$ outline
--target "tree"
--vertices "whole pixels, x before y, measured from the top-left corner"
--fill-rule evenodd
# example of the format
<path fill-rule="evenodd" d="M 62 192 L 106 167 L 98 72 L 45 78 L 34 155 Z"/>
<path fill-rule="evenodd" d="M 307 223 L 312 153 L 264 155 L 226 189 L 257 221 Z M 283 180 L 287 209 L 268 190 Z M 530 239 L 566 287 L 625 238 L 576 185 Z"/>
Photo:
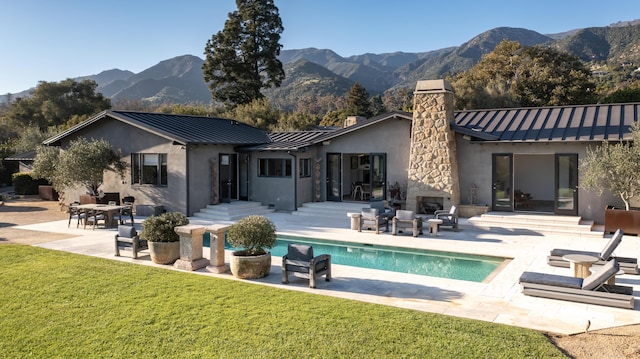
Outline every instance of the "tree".
<path fill-rule="evenodd" d="M 358 116 L 371 117 L 372 115 L 371 108 L 369 100 L 369 94 L 363 86 L 356 82 L 349 90 L 346 95 L 346 106 L 345 111 L 347 116 Z"/>
<path fill-rule="evenodd" d="M 625 204 L 627 211 L 630 208 L 629 201 L 639 193 L 640 189 L 640 127 L 636 121 L 631 127 L 633 139 L 633 143 L 625 142 L 612 143 L 606 142 L 599 146 L 588 148 L 586 156 L 582 160 L 580 166 L 581 179 L 582 187 L 596 190 L 598 194 L 602 194 L 605 190 L 609 190 L 615 195 L 619 196 Z"/>
<path fill-rule="evenodd" d="M 254 100 L 250 103 L 236 106 L 235 108 L 228 110 L 221 114 L 221 117 L 234 119 L 243 123 L 266 130 L 272 130 L 276 127 L 281 116 L 281 111 L 277 108 L 272 106 L 266 98 L 262 98 Z"/>
<path fill-rule="evenodd" d="M 550 106 L 593 103 L 596 98 L 596 87 L 592 80 L 590 70 L 575 56 L 546 47 L 523 47 L 518 42 L 506 40 L 498 44 L 492 52 L 485 55 L 473 68 L 458 75 L 452 82 L 455 94 L 456 109 L 467 109 L 528 106 Z"/>
<path fill-rule="evenodd" d="M 636 102 L 640 101 L 640 88 L 627 88 L 625 89 L 617 90 L 606 96 L 601 100 L 601 103 L 619 103 L 632 102 Z"/>
<path fill-rule="evenodd" d="M 223 30 L 214 35 L 207 42 L 204 53 L 206 58 L 203 67 L 204 80 L 208 83 L 214 100 L 222 102 L 227 106 L 233 107 L 239 104 L 247 104 L 262 97 L 261 88 L 279 87 L 285 77 L 282 64 L 278 58 L 282 46 L 279 42 L 281 33 L 284 29 L 277 8 L 272 0 L 236 0 L 237 10 L 230 13 Z"/>
<path fill-rule="evenodd" d="M 97 84 L 91 80 L 85 80 L 79 83 L 72 79 L 68 79 L 58 83 L 41 81 L 28 98 L 18 98 L 10 104 L 6 117 L 7 121 L 17 127 L 38 126 L 42 131 L 51 126 L 58 126 L 66 124 L 72 117 L 76 116 L 85 119 L 96 113 L 111 108 L 110 99 L 104 97 L 101 93 L 96 93 Z"/>
<path fill-rule="evenodd" d="M 53 131 L 42 132 L 39 128 L 35 126 L 31 126 L 18 129 L 18 137 L 12 141 L 12 149 L 16 154 L 32 151 L 42 144 L 43 141 L 52 136 L 57 134 Z"/>
<path fill-rule="evenodd" d="M 119 151 L 114 151 L 106 140 L 88 140 L 84 138 L 80 138 L 71 142 L 69 148 L 64 151 L 54 147 L 41 146 L 37 149 L 37 153 L 34 163 L 34 172 L 36 176 L 49 180 L 58 192 L 63 192 L 68 188 L 74 188 L 81 185 L 86 187 L 89 194 L 97 195 L 99 187 L 103 184 L 104 171 L 111 171 L 123 176 L 126 168 L 126 163 L 122 161 Z"/>

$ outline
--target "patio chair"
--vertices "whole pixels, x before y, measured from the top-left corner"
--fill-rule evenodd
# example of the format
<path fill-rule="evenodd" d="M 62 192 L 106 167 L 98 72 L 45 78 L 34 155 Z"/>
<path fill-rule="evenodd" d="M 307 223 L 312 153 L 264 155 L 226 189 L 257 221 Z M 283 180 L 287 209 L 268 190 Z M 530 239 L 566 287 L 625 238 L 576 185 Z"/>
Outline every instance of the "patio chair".
<path fill-rule="evenodd" d="M 389 221 L 387 215 L 380 215 L 377 208 L 362 208 L 361 213 L 360 219 L 358 223 L 358 232 L 362 232 L 362 228 L 374 229 L 377 235 L 379 234 L 381 226 L 385 226 L 385 232 L 389 232 Z"/>
<path fill-rule="evenodd" d="M 583 254 L 593 256 L 599 258 L 598 262 L 594 263 L 594 265 L 602 265 L 612 259 L 616 259 L 623 271 L 628 274 L 639 274 L 638 269 L 638 263 L 637 258 L 629 257 L 619 257 L 614 255 L 613 253 L 618 246 L 620 244 L 624 234 L 622 230 L 618 229 L 616 231 L 600 253 L 580 250 L 562 249 L 552 249 L 547 257 L 547 263 L 552 266 L 561 267 L 570 267 L 570 263 L 562 258 L 564 256 L 570 254 Z"/>
<path fill-rule="evenodd" d="M 78 222 L 76 226 L 78 229 L 80 222 L 85 220 L 86 216 L 85 212 L 81 209 L 80 209 L 75 206 L 81 205 L 79 204 L 81 203 L 76 201 L 69 204 L 68 208 L 69 218 L 68 223 L 68 227 L 70 227 L 70 224 L 73 218 L 74 219 Z"/>
<path fill-rule="evenodd" d="M 415 212 L 407 210 L 397 210 L 392 220 L 392 235 L 396 235 L 398 233 L 402 233 L 402 230 L 407 229 L 412 229 L 413 233 L 413 237 L 417 237 L 419 234 L 423 234 L 423 222 L 421 217 L 416 217 Z"/>
<path fill-rule="evenodd" d="M 633 287 L 613 285 L 606 284 L 606 282 L 618 272 L 620 267 L 616 260 L 611 260 L 598 270 L 586 278 L 580 278 L 542 273 L 532 272 L 524 272 L 521 276 L 519 280 L 523 294 L 532 296 L 578 302 L 590 304 L 602 305 L 622 308 L 633 309 L 634 305 Z"/>
<path fill-rule="evenodd" d="M 282 257 L 282 283 L 286 284 L 290 282 L 288 275 L 290 272 L 309 279 L 309 288 L 316 288 L 316 277 L 324 275 L 327 282 L 331 281 L 331 256 L 327 254 L 319 255 L 314 257 L 312 246 L 297 244 L 288 244 L 288 253 Z"/>
<path fill-rule="evenodd" d="M 444 222 L 437 227 L 445 226 L 450 227 L 455 231 L 458 232 L 458 211 L 457 206 L 453 205 L 449 211 L 443 210 L 436 210 L 434 213 L 434 218 L 439 219 Z"/>
<path fill-rule="evenodd" d="M 84 229 L 86 229 L 86 227 L 87 223 L 91 223 L 93 228 L 91 229 L 95 229 L 98 225 L 98 221 L 102 221 L 106 228 L 106 218 L 104 212 L 100 210 L 86 210 L 85 212 Z"/>
<path fill-rule="evenodd" d="M 378 213 L 382 216 L 386 216 L 390 221 L 395 215 L 395 209 L 388 207 L 386 207 L 384 202 L 382 201 L 372 201 L 374 202 L 370 202 L 369 207 L 378 209 Z"/>
<path fill-rule="evenodd" d="M 126 218 L 130 218 L 131 222 L 131 226 L 133 226 L 134 225 L 133 206 L 135 199 L 133 196 L 127 196 L 122 198 L 122 204 L 126 207 L 121 210 L 119 214 L 119 218 L 120 224 L 125 224 L 126 220 Z"/>
<path fill-rule="evenodd" d="M 141 239 L 137 233 L 136 228 L 132 226 L 118 225 L 118 232 L 115 236 L 115 256 L 120 256 L 120 250 L 127 249 L 132 249 L 132 257 L 136 260 L 138 256 L 138 252 L 148 249 L 148 244 L 147 240 Z"/>

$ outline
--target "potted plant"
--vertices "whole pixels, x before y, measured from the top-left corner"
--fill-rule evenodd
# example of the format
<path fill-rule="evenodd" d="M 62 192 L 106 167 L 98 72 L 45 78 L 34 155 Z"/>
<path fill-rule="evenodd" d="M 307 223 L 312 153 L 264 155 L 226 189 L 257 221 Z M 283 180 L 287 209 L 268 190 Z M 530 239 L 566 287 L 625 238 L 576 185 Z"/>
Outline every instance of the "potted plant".
<path fill-rule="evenodd" d="M 159 264 L 170 264 L 176 261 L 180 256 L 180 248 L 179 235 L 174 231 L 175 227 L 185 225 L 189 223 L 188 217 L 179 212 L 167 212 L 157 216 L 151 216 L 142 223 L 142 230 L 140 237 L 148 241 L 149 249 L 152 261 Z"/>
<path fill-rule="evenodd" d="M 227 240 L 234 247 L 244 249 L 232 252 L 230 262 L 230 270 L 235 277 L 245 279 L 252 279 L 265 277 L 269 274 L 271 263 L 271 253 L 266 251 L 265 248 L 272 248 L 276 240 L 276 228 L 273 222 L 264 216 L 258 215 L 252 215 L 243 218 L 230 227 Z"/>

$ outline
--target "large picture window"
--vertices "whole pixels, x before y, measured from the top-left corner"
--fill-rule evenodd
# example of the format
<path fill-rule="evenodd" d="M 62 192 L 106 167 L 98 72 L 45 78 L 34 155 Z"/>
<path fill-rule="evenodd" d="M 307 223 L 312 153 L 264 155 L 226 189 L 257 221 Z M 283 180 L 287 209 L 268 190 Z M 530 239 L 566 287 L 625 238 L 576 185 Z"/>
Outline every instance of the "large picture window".
<path fill-rule="evenodd" d="M 291 177 L 292 173 L 292 168 L 291 159 L 277 159 L 270 158 L 266 159 L 259 159 L 258 163 L 259 167 L 258 172 L 258 176 L 263 177 Z"/>
<path fill-rule="evenodd" d="M 132 175 L 132 184 L 144 184 L 160 186 L 167 186 L 167 154 L 156 154 L 136 153 L 131 155 L 132 157 L 132 167 L 131 171 Z"/>

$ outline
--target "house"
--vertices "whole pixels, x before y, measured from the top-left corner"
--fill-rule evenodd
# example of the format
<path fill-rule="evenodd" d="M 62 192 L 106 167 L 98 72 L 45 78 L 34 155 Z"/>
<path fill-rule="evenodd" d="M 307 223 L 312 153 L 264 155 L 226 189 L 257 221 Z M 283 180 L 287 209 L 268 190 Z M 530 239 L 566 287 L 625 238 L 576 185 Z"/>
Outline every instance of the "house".
<path fill-rule="evenodd" d="M 230 119 L 120 111 L 106 111 L 48 140 L 44 144 L 65 147 L 76 137 L 104 138 L 122 152 L 123 159 L 129 163 L 129 170 L 123 179 L 107 172 L 103 190 L 134 196 L 137 203 L 156 204 L 191 215 L 207 205 L 237 200 L 256 201 L 280 211 L 294 211 L 304 203 L 320 201 L 395 201 L 398 205 L 419 212 L 427 212 L 457 204 L 485 204 L 495 211 L 537 211 L 580 216 L 602 222 L 604 207 L 617 199 L 610 196 L 599 196 L 580 188 L 579 159 L 585 155 L 588 147 L 606 141 L 630 140 L 630 123 L 638 120 L 640 103 L 481 110 L 455 112 L 453 108 L 453 91 L 445 80 L 418 81 L 414 97 L 414 114 L 396 111 L 368 119 L 356 117 L 348 118 L 343 128 L 312 131 L 268 133 Z M 65 197 L 70 198 L 79 194 L 72 191 Z"/>

